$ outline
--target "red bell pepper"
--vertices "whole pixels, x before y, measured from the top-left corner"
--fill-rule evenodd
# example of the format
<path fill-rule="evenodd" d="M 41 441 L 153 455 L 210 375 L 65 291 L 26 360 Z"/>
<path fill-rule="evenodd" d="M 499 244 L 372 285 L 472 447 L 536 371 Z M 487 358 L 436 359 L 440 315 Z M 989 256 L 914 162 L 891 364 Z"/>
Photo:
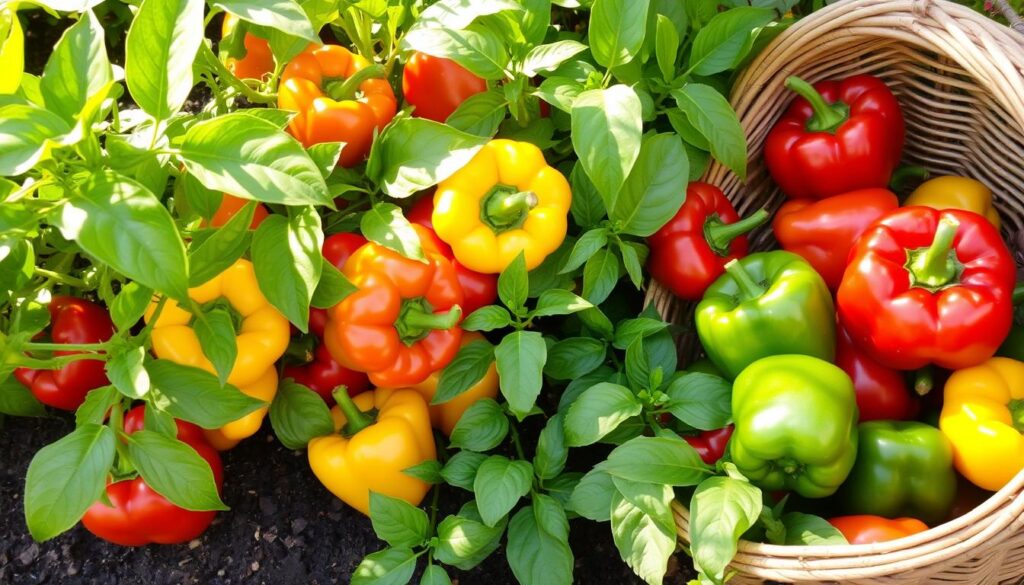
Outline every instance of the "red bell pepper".
<path fill-rule="evenodd" d="M 796 77 L 786 79 L 786 86 L 800 95 L 767 135 L 764 150 L 765 161 L 772 176 L 786 195 L 793 198 L 823 198 L 860 189 L 886 187 L 900 160 L 904 140 L 905 124 L 896 98 L 882 81 L 869 75 L 858 75 L 842 80 L 823 81 L 813 86 Z"/>
<path fill-rule="evenodd" d="M 680 298 L 691 300 L 700 300 L 705 291 L 724 271 L 724 267 L 729 261 L 746 255 L 748 248 L 746 233 L 768 220 L 768 213 L 762 209 L 741 220 L 733 206 L 718 187 L 705 183 L 695 182 L 688 185 L 685 201 L 673 218 L 648 239 L 651 249 L 648 266 L 653 277 Z"/>
<path fill-rule="evenodd" d="M 835 362 L 851 379 L 853 383 L 861 422 L 876 420 L 909 420 L 915 417 L 919 408 L 918 401 L 909 393 L 903 372 L 881 365 L 853 343 L 845 329 L 839 325 L 837 329 L 836 358 Z"/>
<path fill-rule="evenodd" d="M 733 424 L 720 429 L 702 432 L 698 435 L 684 437 L 685 440 L 693 447 L 704 462 L 709 465 L 714 465 L 724 454 L 733 431 Z"/>
<path fill-rule="evenodd" d="M 402 85 L 403 95 L 407 104 L 414 106 L 412 115 L 444 123 L 460 104 L 473 95 L 487 90 L 487 82 L 452 60 L 422 53 L 414 52 L 405 66 L 402 75 Z"/>
<path fill-rule="evenodd" d="M 805 258 L 822 277 L 833 292 L 838 288 L 847 264 L 849 253 L 857 239 L 873 222 L 900 206 L 897 198 L 890 190 L 877 188 L 860 190 L 831 197 L 820 201 L 808 199 L 792 200 L 783 204 L 776 214 L 772 228 L 781 247 Z"/>
<path fill-rule="evenodd" d="M 847 540 L 849 544 L 870 544 L 898 539 L 926 531 L 929 527 L 920 520 L 912 518 L 887 519 L 880 516 L 866 515 L 854 515 L 831 518 L 827 521 L 838 529 Z"/>
<path fill-rule="evenodd" d="M 100 501 L 92 504 L 83 517 L 82 522 L 85 528 L 100 538 L 124 546 L 142 546 L 148 544 L 174 544 L 187 542 L 199 536 L 208 528 L 215 516 L 216 511 L 192 511 L 178 507 L 150 488 L 140 476 L 108 484 L 105 490 L 113 508 Z M 177 438 L 191 447 L 209 464 L 219 491 L 222 487 L 223 479 L 222 463 L 218 452 L 206 442 L 202 429 L 191 423 L 176 419 Z M 130 434 L 142 429 L 144 418 L 144 405 L 139 405 L 124 416 L 124 433 Z"/>
<path fill-rule="evenodd" d="M 1015 263 L 999 233 L 985 217 L 972 212 L 950 209 L 941 211 L 924 207 L 900 208 L 878 221 L 861 236 L 854 248 L 837 295 L 839 319 L 854 342 L 882 365 L 899 369 L 917 369 L 931 363 L 947 369 L 959 369 L 979 364 L 993 355 L 1009 332 L 1012 320 L 1012 296 L 1015 279 Z"/>
<path fill-rule="evenodd" d="M 450 260 L 455 268 L 458 280 L 464 293 L 463 312 L 467 315 L 484 306 L 493 304 L 497 296 L 497 274 L 483 274 L 470 270 L 455 260 L 451 247 L 440 239 L 433 230 L 432 216 L 433 212 L 433 194 L 428 194 L 415 203 L 407 214 L 409 221 L 413 223 L 427 228 L 433 244 L 437 247 L 441 254 Z"/>
<path fill-rule="evenodd" d="M 27 387 L 40 402 L 53 407 L 73 411 L 81 405 L 90 390 L 109 384 L 104 368 L 103 360 L 78 360 L 55 370 L 38 370 L 26 368 L 17 368 L 14 373 L 17 380 Z M 52 298 L 48 307 L 51 317 L 49 336 L 53 343 L 74 344 L 100 343 L 109 340 L 114 333 L 114 326 L 106 309 L 88 300 L 66 296 L 57 296 Z M 55 356 L 69 355 L 82 353 L 77 351 L 56 351 Z"/>

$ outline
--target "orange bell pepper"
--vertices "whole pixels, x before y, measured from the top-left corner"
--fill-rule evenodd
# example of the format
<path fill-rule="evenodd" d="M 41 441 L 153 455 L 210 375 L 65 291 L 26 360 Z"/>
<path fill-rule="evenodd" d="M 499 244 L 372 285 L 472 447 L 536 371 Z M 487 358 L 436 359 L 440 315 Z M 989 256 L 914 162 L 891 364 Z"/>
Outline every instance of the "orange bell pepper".
<path fill-rule="evenodd" d="M 220 205 L 212 217 L 209 222 L 203 222 L 203 227 L 221 227 L 233 218 L 245 205 L 249 203 L 249 200 L 224 193 L 223 197 Z M 261 204 L 257 204 L 254 213 L 253 218 L 250 224 L 250 229 L 255 229 L 270 215 L 266 208 Z"/>
<path fill-rule="evenodd" d="M 275 61 L 271 50 L 268 41 L 249 32 L 245 32 L 243 41 L 245 49 L 245 55 L 239 58 L 229 57 L 226 61 L 226 65 L 233 74 L 241 79 L 261 79 L 273 71 L 275 67 Z M 222 38 L 229 36 L 241 21 L 239 18 L 229 13 L 225 13 L 222 25 Z"/>
<path fill-rule="evenodd" d="M 828 519 L 828 522 L 838 529 L 850 544 L 869 544 L 897 539 L 926 531 L 929 527 L 920 520 L 912 518 L 905 518 L 889 519 L 878 516 L 866 515 L 853 515 Z"/>

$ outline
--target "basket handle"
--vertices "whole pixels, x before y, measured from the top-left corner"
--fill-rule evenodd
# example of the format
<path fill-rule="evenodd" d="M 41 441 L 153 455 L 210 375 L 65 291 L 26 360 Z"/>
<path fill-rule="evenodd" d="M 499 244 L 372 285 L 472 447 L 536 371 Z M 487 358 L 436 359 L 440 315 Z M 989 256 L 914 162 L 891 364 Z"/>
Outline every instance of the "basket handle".
<path fill-rule="evenodd" d="M 1024 35 L 1024 20 L 1013 8 L 1006 0 L 994 0 L 994 4 L 1006 19 L 1009 23 L 1011 29 L 1023 35 Z"/>

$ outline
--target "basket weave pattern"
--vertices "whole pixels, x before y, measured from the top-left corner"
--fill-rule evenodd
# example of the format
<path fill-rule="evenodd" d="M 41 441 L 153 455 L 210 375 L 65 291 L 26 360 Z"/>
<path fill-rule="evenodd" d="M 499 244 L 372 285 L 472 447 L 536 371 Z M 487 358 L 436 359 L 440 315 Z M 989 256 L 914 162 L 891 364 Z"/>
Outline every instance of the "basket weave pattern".
<path fill-rule="evenodd" d="M 788 75 L 798 75 L 810 82 L 862 73 L 874 74 L 885 80 L 899 98 L 907 123 L 905 162 L 926 167 L 933 175 L 954 174 L 977 178 L 993 189 L 1006 230 L 1024 230 L 1024 37 L 967 8 L 942 0 L 845 0 L 809 16 L 783 33 L 751 64 L 737 82 L 732 100 L 749 142 L 750 166 L 746 184 L 719 164 L 714 164 L 703 179 L 722 188 L 742 215 L 764 207 L 773 213 L 784 200 L 764 166 L 762 152 L 765 137 L 793 97 L 782 85 Z M 967 515 L 918 535 L 874 545 L 799 547 L 742 542 L 732 567 L 740 572 L 732 583 L 760 583 L 765 579 L 798 583 L 902 584 L 955 583 L 1016 585 L 1024 582 L 1024 471 L 999 492 Z M 647 297 L 668 321 L 689 327 L 693 305 L 678 300 L 666 289 L 652 281 Z M 688 511 L 676 502 L 674 509 L 680 540 L 688 542 Z M 763 250 L 773 246 L 770 228 L 761 228 L 751 237 L 752 249 Z M 680 352 L 684 359 L 696 356 L 696 340 L 691 331 L 680 339 Z"/>

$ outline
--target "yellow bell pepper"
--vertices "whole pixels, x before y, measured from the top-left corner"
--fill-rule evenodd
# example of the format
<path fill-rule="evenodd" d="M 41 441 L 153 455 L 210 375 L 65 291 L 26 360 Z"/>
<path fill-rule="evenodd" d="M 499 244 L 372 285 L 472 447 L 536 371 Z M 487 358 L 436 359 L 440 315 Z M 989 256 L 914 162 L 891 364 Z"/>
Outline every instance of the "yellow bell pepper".
<path fill-rule="evenodd" d="M 270 403 L 275 396 L 278 385 L 278 374 L 276 368 L 271 365 L 261 377 L 251 384 L 239 387 L 240 391 L 249 396 L 264 401 L 266 405 L 218 429 L 204 429 L 204 434 L 208 442 L 215 448 L 222 451 L 230 449 L 237 445 L 241 440 L 253 435 L 258 431 L 268 411 Z"/>
<path fill-rule="evenodd" d="M 991 190 L 981 182 L 970 178 L 954 176 L 944 176 L 929 180 L 919 186 L 904 202 L 904 206 L 924 206 L 939 209 L 955 209 L 971 211 L 984 216 L 998 229 L 1001 224 L 1000 217 L 993 204 L 993 196 Z"/>
<path fill-rule="evenodd" d="M 496 399 L 499 388 L 499 381 L 495 363 L 493 361 L 482 379 L 458 396 L 442 404 L 430 405 L 436 393 L 442 371 L 433 372 L 425 381 L 418 384 L 400 389 L 377 388 L 377 393 L 383 396 L 389 393 L 405 390 L 412 390 L 420 394 L 428 405 L 432 426 L 436 429 L 440 430 L 449 437 L 456 424 L 468 408 L 478 401 L 485 398 Z M 464 346 L 474 341 L 484 340 L 484 336 L 477 332 L 464 332 L 461 345 Z"/>
<path fill-rule="evenodd" d="M 338 404 L 332 410 L 335 426 L 340 433 L 312 439 L 308 446 L 308 460 L 313 473 L 326 488 L 343 501 L 364 514 L 369 515 L 369 495 L 371 491 L 401 499 L 418 506 L 430 489 L 430 484 L 403 473 L 405 469 L 436 458 L 436 449 L 426 402 L 418 393 L 407 390 L 386 392 L 368 391 L 351 398 L 343 387 L 333 393 Z M 368 414 L 376 409 L 375 419 Z"/>
<path fill-rule="evenodd" d="M 547 164 L 541 151 L 533 144 L 496 138 L 485 145 L 467 165 L 439 184 L 435 193 L 432 221 L 437 235 L 452 248 L 455 259 L 471 270 L 480 273 L 499 273 L 523 251 L 528 271 L 535 268 L 550 254 L 556 250 L 565 238 L 571 198 L 570 186 L 562 174 Z"/>
<path fill-rule="evenodd" d="M 1024 468 L 1024 368 L 1024 362 L 997 356 L 980 365 L 956 371 L 951 375 L 944 388 L 944 402 L 939 421 L 940 428 L 953 445 L 955 467 L 966 478 L 981 488 L 992 491 L 999 490 Z"/>
<path fill-rule="evenodd" d="M 270 304 L 259 289 L 252 264 L 249 260 L 240 259 L 223 272 L 201 285 L 190 289 L 188 296 L 199 305 L 223 300 L 242 318 L 236 338 L 237 356 L 227 381 L 247 394 L 270 402 L 276 392 L 277 376 L 274 364 L 284 353 L 289 342 L 290 331 L 287 319 Z M 153 326 L 151 338 L 153 351 L 157 357 L 216 374 L 214 367 L 203 352 L 197 336 L 192 326 L 193 314 L 171 299 L 167 299 Z M 268 409 L 262 408 L 220 429 L 223 436 L 211 438 L 221 448 L 228 448 L 241 439 L 251 435 L 257 431 Z M 145 316 L 147 324 L 152 320 L 157 304 L 155 300 L 147 309 Z"/>

